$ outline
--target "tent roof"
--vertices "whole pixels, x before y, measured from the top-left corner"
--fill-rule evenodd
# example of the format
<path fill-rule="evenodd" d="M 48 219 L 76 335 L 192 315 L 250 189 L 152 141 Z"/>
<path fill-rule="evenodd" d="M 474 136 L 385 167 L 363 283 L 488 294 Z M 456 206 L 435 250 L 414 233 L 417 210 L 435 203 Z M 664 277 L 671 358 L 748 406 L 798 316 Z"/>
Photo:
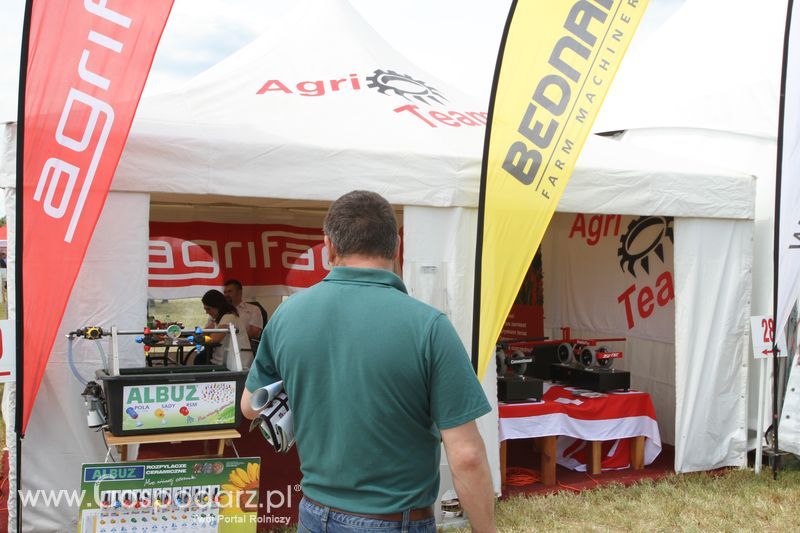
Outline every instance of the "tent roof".
<path fill-rule="evenodd" d="M 312 0 L 301 4 L 271 31 L 200 75 L 178 90 L 142 100 L 112 186 L 113 190 L 152 192 L 156 200 L 174 201 L 174 195 L 189 194 L 196 200 L 230 197 L 268 199 L 270 203 L 328 202 L 353 189 L 374 189 L 396 205 L 451 206 L 477 206 L 485 127 L 480 123 L 487 107 L 411 64 L 387 44 L 345 0 Z M 752 218 L 753 178 L 748 176 L 635 148 L 590 135 L 559 207 L 560 211 L 740 218 Z M 3 182 L 13 187 L 13 127 L 6 127 L 0 172 Z"/>
<path fill-rule="evenodd" d="M 442 186 L 442 177 L 464 179 L 478 175 L 480 146 L 484 134 L 479 118 L 485 115 L 486 104 L 480 104 L 408 62 L 383 40 L 346 1 L 323 0 L 302 3 L 281 22 L 276 31 L 267 33 L 174 92 L 143 100 L 117 174 L 116 188 L 158 190 L 245 196 L 327 200 L 355 188 L 371 188 L 402 204 L 454 205 L 468 202 L 458 188 Z"/>
<path fill-rule="evenodd" d="M 786 16 L 786 1 L 759 2 L 757 6 L 750 0 L 730 0 L 710 2 L 705 0 L 687 0 L 681 8 L 645 41 L 639 44 L 636 37 L 622 63 L 594 125 L 594 131 L 598 132 L 640 128 L 676 127 L 709 129 L 772 138 L 777 135 L 778 105 L 783 41 Z"/>

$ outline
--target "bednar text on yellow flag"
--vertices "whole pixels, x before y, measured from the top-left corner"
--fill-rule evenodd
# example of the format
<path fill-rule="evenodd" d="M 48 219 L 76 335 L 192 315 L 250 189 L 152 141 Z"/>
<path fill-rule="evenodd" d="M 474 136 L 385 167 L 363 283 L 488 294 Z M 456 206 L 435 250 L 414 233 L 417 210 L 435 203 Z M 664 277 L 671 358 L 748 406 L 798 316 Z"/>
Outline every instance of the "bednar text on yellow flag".
<path fill-rule="evenodd" d="M 478 375 L 481 379 L 494 353 L 494 347 L 522 280 L 540 243 L 611 82 L 646 7 L 646 0 L 516 0 L 512 4 L 499 57 L 483 164 L 476 264 L 476 300 L 473 357 Z"/>

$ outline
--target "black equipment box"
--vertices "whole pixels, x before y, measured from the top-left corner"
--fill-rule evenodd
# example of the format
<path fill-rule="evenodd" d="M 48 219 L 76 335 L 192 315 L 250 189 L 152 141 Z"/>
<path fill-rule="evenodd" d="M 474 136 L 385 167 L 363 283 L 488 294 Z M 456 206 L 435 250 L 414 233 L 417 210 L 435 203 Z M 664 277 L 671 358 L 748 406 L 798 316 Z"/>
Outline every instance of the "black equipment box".
<path fill-rule="evenodd" d="M 103 383 L 109 431 L 115 436 L 138 435 L 234 428 L 239 426 L 241 413 L 239 405 L 248 371 L 230 371 L 225 366 L 211 365 L 197 365 L 188 367 L 156 367 L 122 368 L 119 376 L 112 376 L 102 369 L 96 372 L 97 379 Z"/>
<path fill-rule="evenodd" d="M 528 365 L 526 371 L 526 375 L 545 380 L 552 380 L 551 369 L 553 364 L 560 362 L 558 351 L 559 345 L 549 344 L 551 345 L 536 346 L 532 348 L 531 355 L 533 359 L 533 363 Z"/>
<path fill-rule="evenodd" d="M 498 401 L 507 402 L 540 401 L 543 393 L 543 381 L 539 379 L 519 376 L 505 376 L 497 378 L 498 396 Z"/>
<path fill-rule="evenodd" d="M 553 380 L 565 383 L 570 386 L 588 389 L 599 392 L 605 392 L 611 390 L 628 390 L 630 387 L 630 373 L 626 371 L 611 369 L 591 367 L 587 368 L 580 368 L 568 365 L 558 364 L 553 364 L 551 370 L 551 375 Z"/>

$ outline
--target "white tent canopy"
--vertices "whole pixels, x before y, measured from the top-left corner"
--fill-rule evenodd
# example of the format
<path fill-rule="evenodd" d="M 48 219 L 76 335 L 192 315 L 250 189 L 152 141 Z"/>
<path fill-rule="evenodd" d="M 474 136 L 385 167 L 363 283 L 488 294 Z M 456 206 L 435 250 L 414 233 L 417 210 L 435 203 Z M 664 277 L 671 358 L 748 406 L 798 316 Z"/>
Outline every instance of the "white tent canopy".
<path fill-rule="evenodd" d="M 594 131 L 626 131 L 621 141 L 633 147 L 657 150 L 677 158 L 689 158 L 756 176 L 753 287 L 751 315 L 772 316 L 773 238 L 773 221 L 775 205 L 775 177 L 782 49 L 786 19 L 787 0 L 773 0 L 759 3 L 757 10 L 748 0 L 686 0 L 683 6 L 648 39 L 640 45 L 635 42 L 622 64 L 594 126 Z M 748 425 L 756 428 L 759 381 L 757 372 L 751 372 Z M 763 434 L 763 426 L 752 434 L 759 437 Z M 752 369 L 754 362 L 751 355 L 749 363 Z"/>
<path fill-rule="evenodd" d="M 480 170 L 475 148 L 480 153 L 486 104 L 469 101 L 463 94 L 410 64 L 381 39 L 346 2 L 314 2 L 291 13 L 275 32 L 270 32 L 174 92 L 142 101 L 114 186 L 121 190 L 185 192 L 294 199 L 330 199 L 357 187 L 377 190 L 397 204 L 468 205 L 473 201 L 460 185 L 471 181 Z M 446 125 L 428 114 L 432 111 L 452 125 Z"/>
<path fill-rule="evenodd" d="M 786 0 L 769 0 L 758 4 L 757 9 L 749 0 L 686 0 L 683 6 L 643 43 L 634 41 L 623 62 L 594 125 L 594 131 L 611 131 L 650 128 L 684 128 L 723 131 L 758 137 L 773 138 L 777 135 L 778 104 L 783 38 L 786 13 Z"/>
<path fill-rule="evenodd" d="M 64 332 L 90 320 L 132 328 L 143 327 L 146 286 L 141 274 L 147 269 L 147 201 L 184 196 L 193 200 L 225 197 L 229 203 L 280 206 L 282 202 L 328 202 L 355 188 L 375 190 L 403 209 L 404 240 L 404 277 L 415 294 L 415 268 L 433 263 L 445 269 L 445 308 L 466 345 L 471 346 L 473 272 L 479 181 L 486 103 L 477 103 L 404 60 L 381 39 L 346 2 L 332 0 L 312 4 L 316 12 L 308 17 L 309 5 L 302 5 L 275 29 L 177 91 L 142 101 L 99 225 L 61 327 Z M 675 343 L 664 349 L 675 357 L 674 375 L 663 377 L 674 386 L 674 402 L 655 407 L 673 413 L 675 425 L 663 434 L 674 434 L 676 471 L 690 471 L 745 464 L 745 422 L 747 318 L 741 304 L 749 300 L 754 178 L 592 136 L 586 145 L 559 207 L 560 212 L 675 216 Z M 104 452 L 95 434 L 83 428 L 79 392 L 69 376 L 62 346 L 55 346 L 24 445 L 24 482 L 27 489 L 75 485 L 81 462 L 101 460 Z M 14 126 L 6 124 L 0 156 L 0 183 L 14 188 Z M 479 421 L 489 451 L 497 490 L 500 486 L 496 411 Z M 67 509 L 25 515 L 35 530 L 56 530 L 73 518 Z M 125 269 L 115 270 L 115 254 L 98 249 L 109 242 L 126 247 Z M 95 353 L 76 353 L 86 374 L 98 365 Z M 496 398 L 492 367 L 483 382 L 489 398 Z M 633 340 L 631 357 L 648 357 L 643 344 Z M 113 294 L 115 305 L 96 304 L 102 294 Z M 57 434 L 67 435 L 58 451 L 50 445 Z M 13 215 L 13 193 L 6 204 Z"/>

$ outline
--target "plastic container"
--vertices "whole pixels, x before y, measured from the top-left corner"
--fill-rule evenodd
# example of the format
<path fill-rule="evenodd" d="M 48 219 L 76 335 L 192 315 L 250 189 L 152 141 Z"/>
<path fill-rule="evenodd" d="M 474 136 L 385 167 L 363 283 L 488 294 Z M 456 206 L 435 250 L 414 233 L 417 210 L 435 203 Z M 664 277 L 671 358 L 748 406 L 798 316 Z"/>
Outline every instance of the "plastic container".
<path fill-rule="evenodd" d="M 111 376 L 104 370 L 97 370 L 96 376 L 103 384 L 107 407 L 108 426 L 111 433 L 116 436 L 168 433 L 233 428 L 238 427 L 241 415 L 239 404 L 248 371 L 230 371 L 225 366 L 207 365 L 188 367 L 146 367 L 121 369 L 119 376 Z"/>

